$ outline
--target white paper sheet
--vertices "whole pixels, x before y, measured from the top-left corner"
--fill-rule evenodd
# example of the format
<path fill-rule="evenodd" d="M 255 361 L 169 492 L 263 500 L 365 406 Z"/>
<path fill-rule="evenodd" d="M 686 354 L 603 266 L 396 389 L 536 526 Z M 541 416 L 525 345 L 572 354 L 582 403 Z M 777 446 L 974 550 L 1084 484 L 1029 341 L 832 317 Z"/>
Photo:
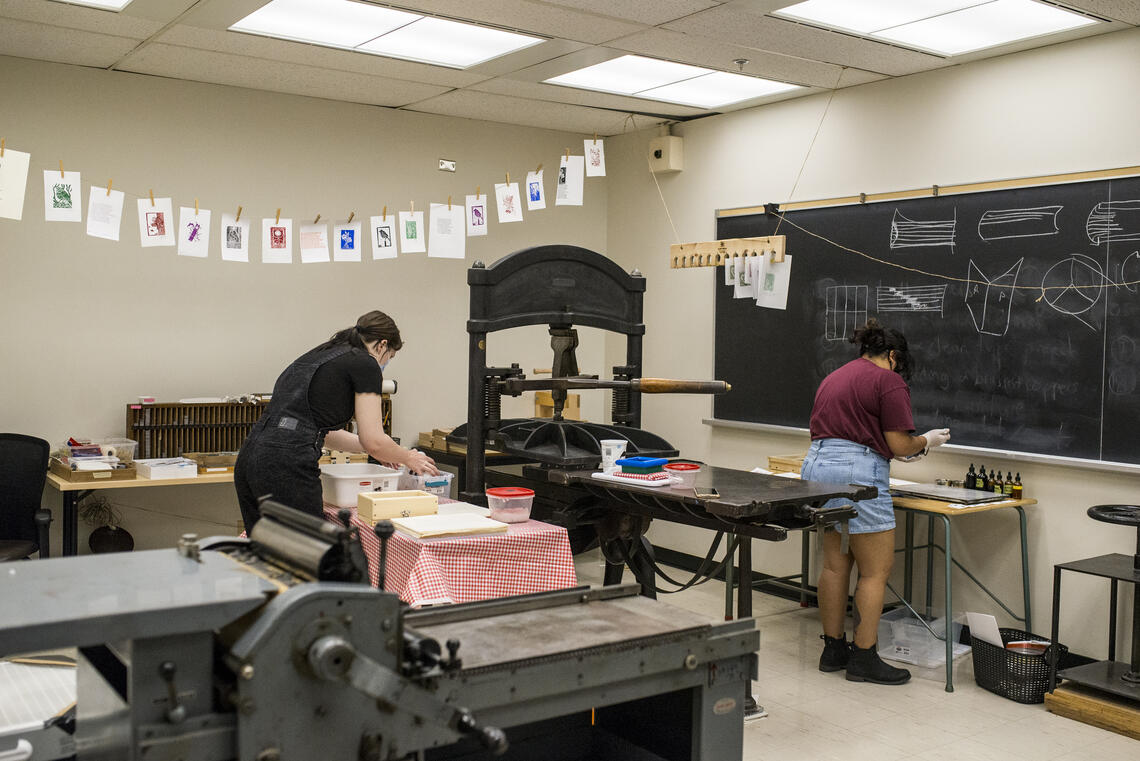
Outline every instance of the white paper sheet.
<path fill-rule="evenodd" d="M 465 222 L 466 210 L 464 206 L 432 203 L 429 208 L 430 216 L 430 225 L 428 257 L 459 259 L 465 258 Z"/>
<path fill-rule="evenodd" d="M 199 208 L 196 214 L 194 207 L 180 207 L 179 215 L 178 240 L 178 255 L 202 258 L 207 258 L 209 249 L 211 211 Z"/>
<path fill-rule="evenodd" d="M 222 256 L 223 261 L 249 262 L 249 248 L 250 224 L 248 219 L 237 220 L 235 214 L 223 213 L 221 219 L 219 236 Z"/>
<path fill-rule="evenodd" d="M 584 175 L 584 156 L 569 156 L 563 155 L 560 160 L 560 165 L 557 185 L 555 205 L 583 205 Z"/>
<path fill-rule="evenodd" d="M 398 247 L 397 243 L 398 235 L 396 228 L 398 223 L 396 214 L 389 215 L 378 215 L 370 217 L 370 237 L 372 245 L 373 260 L 396 258 L 398 253 Z"/>
<path fill-rule="evenodd" d="M 523 218 L 522 205 L 517 183 L 498 183 L 495 187 L 499 223 L 522 222 Z"/>
<path fill-rule="evenodd" d="M 420 211 L 399 211 L 399 226 L 400 248 L 405 254 L 412 253 L 421 253 L 426 251 L 426 232 L 424 226 L 424 213 Z"/>
<path fill-rule="evenodd" d="M 972 612 L 966 612 L 967 622 L 972 636 L 996 646 L 1000 648 L 1004 648 L 996 618 L 992 615 Z"/>
<path fill-rule="evenodd" d="M 606 176 L 604 145 L 604 140 L 584 139 L 585 173 L 586 177 L 602 176 Z"/>
<path fill-rule="evenodd" d="M 292 219 L 279 218 L 262 218 L 262 262 L 291 264 L 293 259 L 293 242 Z"/>
<path fill-rule="evenodd" d="M 112 190 L 108 193 L 106 188 L 91 186 L 89 190 L 89 201 L 86 232 L 90 236 L 115 241 L 119 240 L 123 207 L 125 196 L 124 192 Z"/>
<path fill-rule="evenodd" d="M 139 198 L 137 202 L 140 242 L 141 247 L 159 247 L 176 245 L 172 199 L 168 198 L 156 198 L 152 201 L 148 198 Z"/>
<path fill-rule="evenodd" d="M 739 257 L 733 256 L 724 258 L 724 285 L 734 285 L 736 277 L 735 275 L 736 271 L 736 263 Z"/>
<path fill-rule="evenodd" d="M 769 256 L 765 255 L 762 274 L 755 284 L 756 305 L 762 307 L 786 310 L 790 281 L 793 256 L 785 255 L 783 263 L 771 263 Z"/>
<path fill-rule="evenodd" d="M 22 219 L 22 210 L 26 189 L 30 158 L 30 154 L 5 148 L 4 155 L 0 157 L 0 217 L 18 220 Z"/>
<path fill-rule="evenodd" d="M 734 298 L 738 299 L 743 298 L 755 299 L 755 292 L 752 279 L 752 269 L 754 265 L 752 260 L 758 257 L 737 257 L 735 260 L 735 270 L 736 278 L 734 284 Z"/>
<path fill-rule="evenodd" d="M 526 181 L 527 199 L 527 211 L 546 209 L 546 197 L 544 185 L 544 170 L 533 171 L 528 173 Z"/>
<path fill-rule="evenodd" d="M 58 170 L 47 170 L 43 172 L 44 184 L 45 221 L 79 222 L 82 218 L 81 181 L 81 172 L 65 172 L 62 178 Z"/>
<path fill-rule="evenodd" d="M 468 237 L 486 236 L 488 232 L 487 194 L 466 195 L 466 233 Z"/>
<path fill-rule="evenodd" d="M 330 261 L 330 256 L 327 224 L 319 223 L 317 224 L 301 224 L 299 234 L 300 250 L 302 263 L 317 263 Z"/>
<path fill-rule="evenodd" d="M 333 253 L 333 262 L 358 262 L 362 261 L 361 250 L 361 231 L 362 225 L 358 223 L 344 223 L 334 224 L 332 241 Z"/>

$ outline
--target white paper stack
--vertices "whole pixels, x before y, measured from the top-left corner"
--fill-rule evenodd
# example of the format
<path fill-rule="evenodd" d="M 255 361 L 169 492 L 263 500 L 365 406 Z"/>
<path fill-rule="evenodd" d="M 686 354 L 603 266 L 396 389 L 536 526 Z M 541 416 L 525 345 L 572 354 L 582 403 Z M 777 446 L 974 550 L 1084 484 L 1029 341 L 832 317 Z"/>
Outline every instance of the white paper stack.
<path fill-rule="evenodd" d="M 456 514 L 446 514 L 426 515 L 392 519 L 393 526 L 399 531 L 407 535 L 418 538 L 467 535 L 478 535 L 506 533 L 508 526 L 504 523 L 471 513 L 460 513 Z"/>

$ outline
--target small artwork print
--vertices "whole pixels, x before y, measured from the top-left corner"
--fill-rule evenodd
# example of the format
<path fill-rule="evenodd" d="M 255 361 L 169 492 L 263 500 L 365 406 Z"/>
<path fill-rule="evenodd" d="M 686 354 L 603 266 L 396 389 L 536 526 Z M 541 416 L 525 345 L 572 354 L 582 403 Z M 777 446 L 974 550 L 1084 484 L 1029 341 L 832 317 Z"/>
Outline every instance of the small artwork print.
<path fill-rule="evenodd" d="M 222 243 L 221 252 L 222 260 L 229 262 L 241 262 L 245 263 L 249 261 L 249 249 L 251 238 L 249 221 L 240 219 L 233 213 L 223 212 L 221 216 L 219 232 Z"/>
<path fill-rule="evenodd" d="M 563 165 L 559 170 L 558 180 L 557 181 L 559 185 L 565 185 L 567 181 L 567 168 Z"/>
<path fill-rule="evenodd" d="M 286 231 L 284 227 L 278 226 L 270 226 L 270 248 L 277 249 L 284 249 L 286 241 Z"/>
<path fill-rule="evenodd" d="M 52 207 L 58 209 L 73 209 L 72 188 L 70 184 L 60 183 L 53 185 L 51 199 Z"/>
<path fill-rule="evenodd" d="M 191 242 L 195 242 L 198 240 L 201 233 L 201 225 L 196 222 L 190 222 L 187 226 L 187 240 Z"/>
<path fill-rule="evenodd" d="M 538 181 L 533 181 L 528 184 L 529 192 L 529 201 L 536 202 L 541 200 L 541 185 Z"/>
<path fill-rule="evenodd" d="M 390 226 L 383 225 L 376 228 L 376 246 L 382 248 L 387 248 L 392 246 L 392 232 Z"/>
<path fill-rule="evenodd" d="M 351 229 L 343 229 L 340 231 L 339 242 L 339 248 L 342 250 L 353 250 L 355 247 L 355 230 Z"/>
<path fill-rule="evenodd" d="M 517 205 L 515 195 L 508 193 L 503 196 L 503 210 L 505 214 L 512 215 L 516 213 L 516 207 Z"/>
<path fill-rule="evenodd" d="M 405 238 L 409 240 L 414 240 L 418 238 L 417 222 L 414 220 L 405 220 Z"/>
<path fill-rule="evenodd" d="M 231 249 L 242 249 L 242 228 L 237 225 L 228 225 L 226 228 L 226 248 Z"/>
<path fill-rule="evenodd" d="M 468 237 L 486 236 L 488 232 L 486 209 L 486 196 L 482 194 L 476 195 L 467 195 L 465 199 L 466 203 L 466 233 Z"/>
<path fill-rule="evenodd" d="M 398 229 L 400 254 L 416 253 L 424 253 L 427 249 L 427 230 L 424 226 L 425 216 L 424 211 L 399 211 L 398 216 L 399 225 Z"/>
<path fill-rule="evenodd" d="M 471 208 L 471 225 L 477 227 L 485 225 L 484 207 L 480 206 L 475 206 Z"/>
<path fill-rule="evenodd" d="M 164 212 L 148 212 L 146 215 L 147 231 L 147 235 L 151 237 L 160 237 L 166 235 L 166 224 Z"/>
<path fill-rule="evenodd" d="M 601 150 L 595 147 L 591 147 L 589 150 L 589 159 L 591 167 L 599 167 L 602 165 Z"/>

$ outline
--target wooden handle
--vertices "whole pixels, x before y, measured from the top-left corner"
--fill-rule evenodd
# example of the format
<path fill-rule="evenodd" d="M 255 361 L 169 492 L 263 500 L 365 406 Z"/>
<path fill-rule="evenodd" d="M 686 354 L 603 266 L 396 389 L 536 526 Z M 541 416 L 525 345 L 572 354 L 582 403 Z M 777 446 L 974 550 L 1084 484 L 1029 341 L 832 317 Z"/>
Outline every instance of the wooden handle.
<path fill-rule="evenodd" d="M 640 378 L 631 381 L 631 388 L 642 393 L 683 393 L 720 394 L 731 390 L 731 386 L 723 381 L 691 381 L 655 378 Z"/>

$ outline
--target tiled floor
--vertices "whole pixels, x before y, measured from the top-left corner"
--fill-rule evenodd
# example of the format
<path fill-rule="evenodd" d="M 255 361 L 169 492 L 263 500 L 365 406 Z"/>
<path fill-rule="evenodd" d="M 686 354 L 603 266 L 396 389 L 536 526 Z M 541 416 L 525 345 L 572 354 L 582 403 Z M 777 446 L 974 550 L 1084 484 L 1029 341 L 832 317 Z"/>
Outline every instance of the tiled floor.
<path fill-rule="evenodd" d="M 896 761 L 903 758 L 930 761 L 1135 761 L 1140 758 L 1140 742 L 1050 713 L 1041 705 L 1022 705 L 983 690 L 974 683 L 970 655 L 955 660 L 954 693 L 944 692 L 944 669 L 922 670 L 911 667 L 912 681 L 899 687 L 846 682 L 843 672 L 824 674 L 817 667 L 822 644 L 816 610 L 767 594 L 753 594 L 753 612 L 761 634 L 758 677 L 752 691 L 769 716 L 744 723 L 744 761 Z M 660 596 L 664 602 L 710 616 L 710 620 L 721 621 L 724 616 L 724 587 L 722 582 L 712 581 L 681 593 Z M 593 552 L 576 557 L 579 579 L 584 584 L 601 584 L 602 568 L 598 554 Z M 680 571 L 674 578 L 688 578 Z"/>

